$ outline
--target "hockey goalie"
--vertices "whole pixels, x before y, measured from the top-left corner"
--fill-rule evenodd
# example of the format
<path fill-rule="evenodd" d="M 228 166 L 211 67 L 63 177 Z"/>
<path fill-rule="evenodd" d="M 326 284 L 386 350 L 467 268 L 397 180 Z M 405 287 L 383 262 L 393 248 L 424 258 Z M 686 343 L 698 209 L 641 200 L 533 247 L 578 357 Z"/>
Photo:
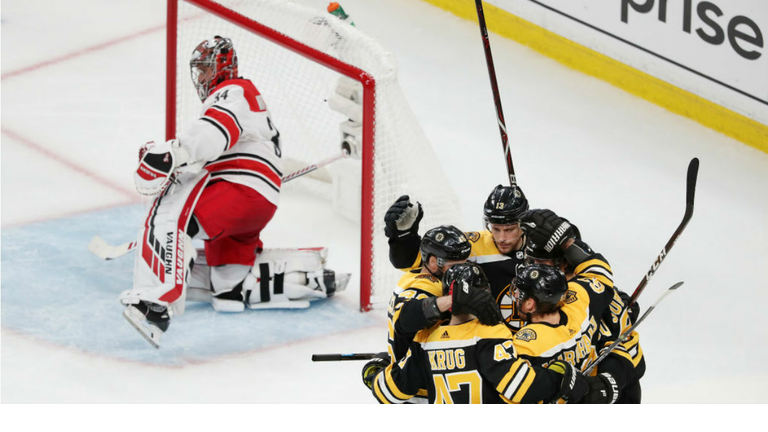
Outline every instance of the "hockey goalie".
<path fill-rule="evenodd" d="M 154 347 L 159 348 L 161 336 L 168 330 L 172 315 L 182 315 L 189 290 L 191 300 L 208 300 L 217 312 L 241 312 L 246 308 L 309 307 L 309 299 L 328 297 L 345 288 L 349 278 L 349 274 L 337 274 L 325 268 L 326 248 L 264 250 L 259 235 L 275 214 L 280 197 L 282 170 L 280 134 L 271 119 L 264 99 L 251 81 L 238 76 L 238 61 L 231 39 L 217 36 L 201 43 L 194 49 L 190 63 L 192 79 L 202 104 L 200 116 L 176 138 L 161 144 L 148 143 L 140 148 L 138 169 L 133 176 L 137 190 L 143 195 L 155 197 L 139 233 L 133 287 L 120 295 L 125 317 Z M 204 241 L 204 250 L 198 253 L 192 245 L 193 238 Z"/>

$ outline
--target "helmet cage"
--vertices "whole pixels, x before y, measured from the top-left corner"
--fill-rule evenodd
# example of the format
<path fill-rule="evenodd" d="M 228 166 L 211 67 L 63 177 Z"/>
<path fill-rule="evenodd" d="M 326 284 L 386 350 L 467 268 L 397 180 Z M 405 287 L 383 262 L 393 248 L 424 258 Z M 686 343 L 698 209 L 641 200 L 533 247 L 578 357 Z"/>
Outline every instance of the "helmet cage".
<path fill-rule="evenodd" d="M 190 62 L 191 79 L 202 102 L 209 96 L 213 89 L 221 83 L 227 80 L 237 78 L 238 74 L 238 62 L 235 50 L 230 39 L 216 36 L 211 40 L 202 41 L 194 50 Z"/>

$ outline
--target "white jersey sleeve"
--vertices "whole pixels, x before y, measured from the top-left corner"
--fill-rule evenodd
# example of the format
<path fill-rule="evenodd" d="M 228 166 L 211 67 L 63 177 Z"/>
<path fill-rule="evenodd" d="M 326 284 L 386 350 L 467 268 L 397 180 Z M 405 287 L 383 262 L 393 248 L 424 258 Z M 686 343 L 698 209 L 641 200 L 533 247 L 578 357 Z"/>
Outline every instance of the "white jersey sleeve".
<path fill-rule="evenodd" d="M 190 154 L 190 163 L 205 162 L 205 169 L 211 172 L 212 181 L 218 178 L 234 183 L 242 184 L 255 190 L 274 204 L 278 204 L 282 173 L 282 165 L 279 133 L 272 122 L 263 98 L 255 87 L 248 79 L 227 80 L 218 86 L 203 104 L 200 116 L 178 137 L 180 144 Z"/>

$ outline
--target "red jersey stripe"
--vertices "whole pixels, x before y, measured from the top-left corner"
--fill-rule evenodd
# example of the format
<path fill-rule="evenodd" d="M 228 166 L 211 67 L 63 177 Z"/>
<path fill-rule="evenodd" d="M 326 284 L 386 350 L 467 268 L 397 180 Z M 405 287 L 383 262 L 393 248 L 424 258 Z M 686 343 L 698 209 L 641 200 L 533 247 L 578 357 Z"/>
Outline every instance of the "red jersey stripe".
<path fill-rule="evenodd" d="M 266 164 L 258 160 L 242 158 L 237 158 L 233 159 L 228 159 L 217 162 L 212 162 L 205 166 L 208 171 L 212 173 L 220 171 L 233 170 L 252 171 L 263 175 L 273 182 L 275 186 L 280 187 L 281 185 L 281 177 L 277 174 Z"/>
<path fill-rule="evenodd" d="M 205 112 L 204 116 L 205 116 L 217 122 L 226 129 L 229 135 L 229 142 L 227 147 L 227 151 L 234 146 L 239 140 L 241 131 L 235 119 L 230 114 L 212 107 Z"/>

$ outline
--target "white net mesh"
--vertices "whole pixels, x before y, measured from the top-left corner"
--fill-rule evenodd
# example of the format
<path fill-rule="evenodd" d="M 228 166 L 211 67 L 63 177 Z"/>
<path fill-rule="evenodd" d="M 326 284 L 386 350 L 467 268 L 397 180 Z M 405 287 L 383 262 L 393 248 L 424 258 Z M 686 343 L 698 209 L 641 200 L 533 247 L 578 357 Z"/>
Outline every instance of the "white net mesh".
<path fill-rule="evenodd" d="M 389 262 L 383 219 L 387 208 L 400 196 L 406 194 L 423 204 L 425 216 L 421 223 L 421 231 L 447 222 L 461 227 L 461 214 L 458 201 L 434 155 L 430 144 L 409 107 L 398 84 L 394 58 L 381 45 L 356 28 L 323 11 L 314 10 L 282 0 L 222 0 L 219 4 L 370 74 L 376 80 L 374 124 L 374 173 L 362 173 L 360 160 L 345 160 L 334 163 L 314 174 L 315 181 L 299 180 L 286 184 L 283 193 L 291 193 L 291 187 L 315 187 L 314 193 L 332 199 L 334 191 L 332 180 L 350 172 L 360 173 L 355 180 L 359 191 L 362 176 L 374 176 L 373 232 L 360 235 L 372 236 L 373 261 L 361 265 L 372 272 L 371 301 L 376 306 L 387 301 L 401 273 L 393 268 Z M 282 140 L 285 174 L 340 153 L 339 124 L 348 118 L 329 109 L 327 101 L 342 75 L 326 67 L 184 1 L 178 1 L 177 62 L 176 86 L 177 96 L 177 132 L 181 132 L 185 124 L 199 115 L 200 101 L 191 83 L 188 63 L 191 52 L 201 41 L 218 35 L 232 39 L 238 57 L 240 75 L 251 80 L 263 95 Z M 356 213 L 360 219 L 360 201 L 358 193 Z"/>

